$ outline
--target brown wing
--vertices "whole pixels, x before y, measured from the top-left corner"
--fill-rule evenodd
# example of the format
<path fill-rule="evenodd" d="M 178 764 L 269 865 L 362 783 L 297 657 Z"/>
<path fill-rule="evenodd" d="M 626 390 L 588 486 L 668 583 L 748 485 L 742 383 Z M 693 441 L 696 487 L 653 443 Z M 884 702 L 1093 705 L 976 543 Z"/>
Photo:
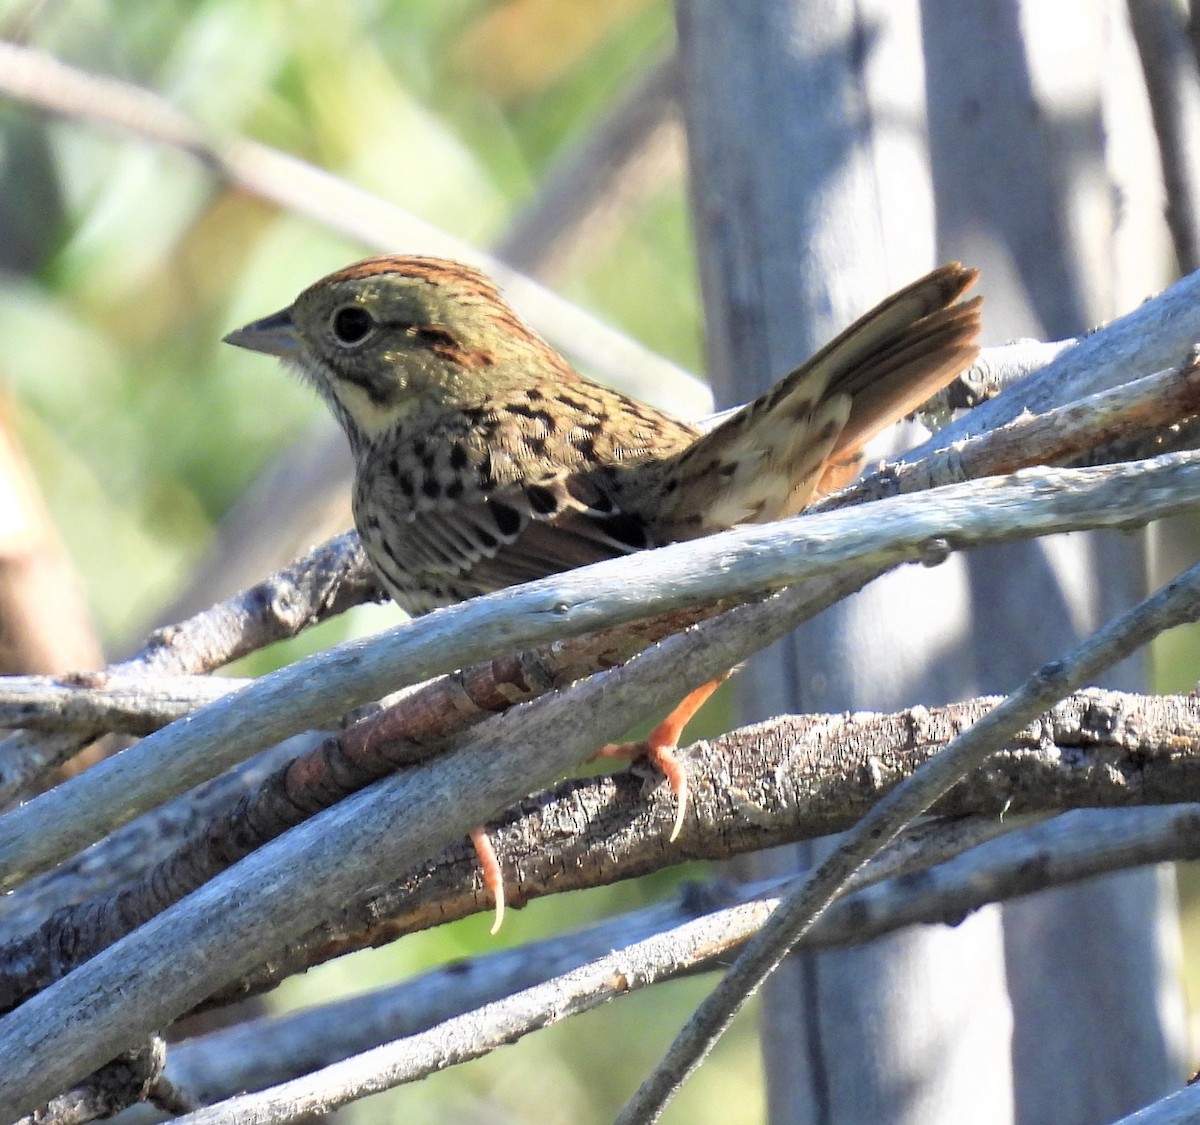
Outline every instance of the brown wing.
<path fill-rule="evenodd" d="M 655 545 L 648 537 L 643 520 L 617 509 L 585 475 L 563 475 L 558 478 L 498 487 L 487 495 L 478 494 L 455 501 L 434 500 L 409 508 L 378 509 L 371 515 L 355 512 L 365 547 L 398 603 L 415 615 L 435 607 Z"/>
<path fill-rule="evenodd" d="M 612 480 L 649 457 L 651 449 L 675 450 L 695 439 L 695 430 L 637 404 L 637 413 L 613 418 L 625 400 L 597 389 L 608 415 L 599 420 L 592 408 L 575 412 L 533 410 L 528 403 L 490 408 L 486 416 L 456 415 L 451 431 L 443 418 L 436 429 L 375 449 L 367 463 L 360 466 L 355 489 L 355 519 L 367 551 L 396 601 L 413 613 L 655 545 L 641 516 L 620 506 Z M 578 384 L 571 384 L 571 402 L 584 403 Z"/>

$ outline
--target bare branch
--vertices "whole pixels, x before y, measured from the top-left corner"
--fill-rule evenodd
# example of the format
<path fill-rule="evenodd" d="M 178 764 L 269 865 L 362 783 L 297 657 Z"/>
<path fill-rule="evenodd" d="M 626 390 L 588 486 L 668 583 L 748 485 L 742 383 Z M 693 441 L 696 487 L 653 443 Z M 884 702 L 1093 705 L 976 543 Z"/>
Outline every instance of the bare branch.
<path fill-rule="evenodd" d="M 647 684 L 650 663 L 645 657 L 586 681 L 571 692 L 547 697 L 477 727 L 456 752 L 379 783 L 295 829 L 286 838 L 267 845 L 17 1009 L 0 1022 L 0 1051 L 12 1061 L 0 1110 L 14 1115 L 92 1069 L 125 1041 L 160 1026 L 226 981 L 248 970 L 265 951 L 298 936 L 328 903 L 350 899 L 380 878 L 378 872 L 412 865 L 542 780 L 558 772 L 598 738 L 614 737 L 625 723 L 648 710 L 659 692 L 681 694 L 693 683 L 737 662 L 739 647 L 719 635 L 697 653 L 684 634 L 654 649 L 654 683 Z M 70 1019 L 77 1032 L 65 1046 L 60 1033 L 63 1019 Z M 511 753 L 496 753 L 496 741 L 511 738 Z"/>
<path fill-rule="evenodd" d="M 234 690 L 245 686 L 250 680 L 204 676 L 163 675 L 96 672 L 57 676 L 7 676 L 0 679 L 0 727 L 64 732 L 89 739 L 111 731 L 141 735 L 149 733 Z"/>
<path fill-rule="evenodd" d="M 1184 278 L 1122 317 L 1082 338 L 1022 380 L 1019 394 L 1003 394 L 984 402 L 903 456 L 904 461 L 916 461 L 960 439 L 998 428 L 1027 410 L 1037 414 L 1128 381 L 1175 367 L 1187 360 L 1200 337 L 1200 271 Z"/>
<path fill-rule="evenodd" d="M 355 534 L 350 533 L 330 541 L 294 563 L 247 590 L 180 623 L 155 632 L 139 652 L 105 670 L 105 675 L 142 674 L 193 674 L 211 671 L 264 646 L 293 636 L 318 621 L 367 600 L 383 597 Z M 86 740 L 78 736 L 58 733 L 49 735 L 20 732 L 0 742 L 0 805 L 29 794 L 45 774 L 81 749 Z"/>
<path fill-rule="evenodd" d="M 702 1060 L 744 1002 L 846 885 L 856 870 L 879 852 L 904 826 L 923 813 L 969 771 L 978 768 L 989 754 L 1051 703 L 1095 677 L 1099 672 L 1129 655 L 1166 628 L 1200 617 L 1200 569 L 1199 565 L 1088 638 L 1069 655 L 1038 670 L 1025 684 L 961 735 L 938 756 L 882 799 L 849 831 L 833 853 L 785 901 L 694 1014 L 662 1060 L 644 1082 L 617 1120 L 629 1124 L 656 1120 L 681 1083 Z"/>
<path fill-rule="evenodd" d="M 685 887 L 679 899 L 604 921 L 585 930 L 474 958 L 375 992 L 285 1016 L 255 1021 L 172 1047 L 166 1072 L 207 1101 L 270 1087 L 389 1041 L 412 1035 L 553 978 L 562 990 L 566 974 L 607 954 L 662 935 L 656 950 L 664 979 L 701 969 L 721 969 L 766 914 L 736 909 L 755 900 L 770 911 L 779 901 L 773 884 L 736 888 L 724 882 Z M 926 863 L 942 860 L 923 872 L 920 880 L 894 878 L 863 887 L 892 864 L 872 862 L 854 878 L 855 891 L 834 903 L 801 940 L 797 948 L 812 951 L 866 942 L 913 924 L 940 922 L 953 925 L 983 905 L 1140 865 L 1200 855 L 1200 807 L 1189 806 L 1071 813 L 966 849 L 959 834 L 965 822 L 934 822 L 923 835 Z M 671 933 L 700 914 L 707 914 L 720 936 L 707 959 L 695 965 L 680 957 Z M 1000 824 L 993 819 L 969 818 L 964 825 L 994 831 Z"/>
<path fill-rule="evenodd" d="M 671 814 L 671 798 L 662 791 L 649 803 L 638 778 L 629 774 L 564 783 L 525 801 L 488 827 L 506 870 L 517 874 L 507 885 L 514 902 L 633 877 L 685 860 L 721 860 L 746 852 L 830 834 L 852 824 L 887 790 L 941 750 L 955 733 L 984 715 L 994 701 L 977 700 L 933 710 L 917 708 L 891 715 L 784 717 L 725 735 L 686 751 L 689 773 L 705 779 L 679 841 L 664 849 L 657 829 Z M 1071 698 L 1005 747 L 980 775 L 960 784 L 938 810 L 940 815 L 1010 818 L 1041 810 L 1183 800 L 1200 797 L 1200 703 L 1190 697 L 1149 698 L 1092 690 Z M 337 923 L 310 931 L 267 967 L 223 992 L 223 999 L 261 990 L 320 961 L 485 909 L 474 854 L 461 844 L 343 911 Z M 180 875 L 178 856 L 125 890 L 58 914 L 30 938 L 5 949 L 0 991 L 5 1008 L 65 973 L 250 849 L 216 835 L 220 862 L 195 881 Z M 908 869 L 932 861 L 926 849 L 903 861 Z M 215 829 L 202 823 L 194 839 L 202 849 Z M 580 832 L 563 835 L 562 824 L 581 824 Z M 252 823 L 270 809 L 240 819 Z"/>
<path fill-rule="evenodd" d="M 673 814 L 671 794 L 662 786 L 650 797 L 637 773 L 565 781 L 526 799 L 487 826 L 506 875 L 506 892 L 512 904 L 643 875 L 683 861 L 718 861 L 770 847 L 823 837 L 853 825 L 881 796 L 945 748 L 954 735 L 987 712 L 995 700 L 974 700 L 937 709 L 915 708 L 893 714 L 784 716 L 694 745 L 682 754 L 690 776 L 705 779 L 678 840 L 664 847 L 660 828 Z M 1187 697 L 1145 697 L 1089 690 L 1068 699 L 1006 745 L 983 769 L 960 784 L 936 808 L 937 816 L 982 818 L 1000 829 L 1018 817 L 1075 808 L 1154 804 L 1200 799 L 1200 703 Z M 462 840 L 445 852 L 341 910 L 336 919 L 310 930 L 283 954 L 218 995 L 219 1004 L 262 991 L 325 960 L 488 909 L 475 855 Z M 889 876 L 938 861 L 909 841 L 903 867 L 884 870 Z M 85 935 L 52 931 L 42 944 L 49 950 L 88 942 Z M 948 829 L 939 822 L 938 840 Z M 579 827 L 563 834 L 563 824 Z"/>
<path fill-rule="evenodd" d="M 902 460 L 886 465 L 812 506 L 809 512 L 824 511 L 894 495 L 921 491 L 937 485 L 1011 472 L 1029 465 L 1053 464 L 1117 444 L 1151 444 L 1150 454 L 1170 437 L 1172 427 L 1200 411 L 1200 365 L 1191 359 L 1180 365 L 1051 409 L 1043 414 L 1023 414 L 996 429 L 955 442 L 917 461 Z"/>

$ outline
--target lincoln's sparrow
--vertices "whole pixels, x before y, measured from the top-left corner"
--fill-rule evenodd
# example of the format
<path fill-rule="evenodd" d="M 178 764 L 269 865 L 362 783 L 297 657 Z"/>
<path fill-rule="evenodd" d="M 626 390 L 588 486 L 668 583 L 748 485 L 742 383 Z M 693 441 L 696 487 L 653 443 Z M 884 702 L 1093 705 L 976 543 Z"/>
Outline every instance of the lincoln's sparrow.
<path fill-rule="evenodd" d="M 306 289 L 291 307 L 229 334 L 227 342 L 286 359 L 324 397 L 349 438 L 355 458 L 354 519 L 368 554 L 394 600 L 414 616 L 485 592 L 633 551 L 704 535 L 739 523 L 771 521 L 799 512 L 813 496 L 851 476 L 864 442 L 940 389 L 975 358 L 979 299 L 955 303 L 977 274 L 956 264 L 944 266 L 885 301 L 763 395 L 707 433 L 581 376 L 524 324 L 481 274 L 454 262 L 416 257 L 380 257 L 349 266 Z"/>
<path fill-rule="evenodd" d="M 368 555 L 394 600 L 412 614 L 595 561 L 752 522 L 766 522 L 797 513 L 816 495 L 852 477 L 864 442 L 945 386 L 976 356 L 980 300 L 958 301 L 978 275 L 958 264 L 945 265 L 883 302 L 771 389 L 707 433 L 585 378 L 525 325 L 479 272 L 449 261 L 414 257 L 379 257 L 339 270 L 305 290 L 289 308 L 229 334 L 227 342 L 286 359 L 322 395 L 347 433 L 355 458 L 354 519 Z M 657 750 L 673 744 L 680 725 L 669 720 L 652 740 Z"/>

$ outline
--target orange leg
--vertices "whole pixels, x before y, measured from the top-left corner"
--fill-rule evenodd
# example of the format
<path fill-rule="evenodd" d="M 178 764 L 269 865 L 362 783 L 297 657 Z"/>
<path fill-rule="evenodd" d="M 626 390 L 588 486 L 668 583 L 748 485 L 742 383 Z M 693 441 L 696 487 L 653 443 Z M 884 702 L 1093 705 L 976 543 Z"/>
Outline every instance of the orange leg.
<path fill-rule="evenodd" d="M 495 906 L 495 917 L 490 932 L 494 936 L 502 926 L 505 910 L 505 899 L 503 875 L 495 850 L 485 828 L 481 825 L 471 830 L 469 837 L 474 848 L 482 870 L 483 885 L 492 893 Z"/>
<path fill-rule="evenodd" d="M 687 808 L 688 788 L 687 774 L 675 753 L 684 730 L 698 711 L 729 675 L 725 674 L 702 685 L 688 694 L 662 722 L 658 724 L 642 742 L 605 745 L 598 753 L 597 757 L 637 758 L 645 757 L 662 772 L 677 800 L 676 819 L 669 839 L 672 843 L 680 833 Z"/>
<path fill-rule="evenodd" d="M 678 802 L 676 817 L 669 840 L 674 841 L 680 833 L 687 808 L 688 790 L 687 774 L 675 753 L 684 730 L 696 714 L 726 678 L 727 674 L 702 685 L 688 694 L 641 742 L 609 744 L 602 748 L 596 756 L 629 759 L 645 757 L 663 774 Z M 503 874 L 494 848 L 485 828 L 481 826 L 471 830 L 469 835 L 482 871 L 483 884 L 492 894 L 495 905 L 495 918 L 490 932 L 495 935 L 501 927 L 505 911 L 505 898 Z"/>

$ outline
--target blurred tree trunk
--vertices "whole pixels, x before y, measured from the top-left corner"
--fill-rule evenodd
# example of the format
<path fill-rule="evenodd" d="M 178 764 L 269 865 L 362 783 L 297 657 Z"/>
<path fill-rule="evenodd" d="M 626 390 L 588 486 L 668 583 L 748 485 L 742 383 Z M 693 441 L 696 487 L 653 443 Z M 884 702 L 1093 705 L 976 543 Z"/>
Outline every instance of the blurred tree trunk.
<path fill-rule="evenodd" d="M 1170 260 L 1146 99 L 1126 22 L 1084 0 L 1052 6 L 997 6 L 969 13 L 948 0 L 925 0 L 924 17 L 931 153 L 939 205 L 939 245 L 946 256 L 967 256 L 989 276 L 987 324 L 992 343 L 1026 334 L 1052 339 L 1075 335 L 1130 308 L 1146 293 L 1165 285 L 1164 269 Z M 1179 944 L 1172 872 L 1166 869 L 1135 872 L 1004 906 L 1004 933 L 1010 997 L 1013 1005 L 1017 1119 L 1021 1121 L 1105 1122 L 1170 1091 L 1183 1075 L 1184 1027 L 1176 964 Z M 1143 536 L 1096 534 L 980 553 L 970 559 L 973 652 L 982 690 L 1006 690 L 1029 668 L 1061 651 L 1069 638 L 1092 629 L 1142 596 L 1145 565 Z M 1140 691 L 1147 685 L 1144 653 L 1109 672 L 1107 686 Z"/>
<path fill-rule="evenodd" d="M 1119 28 L 1103 6 L 1072 3 L 1067 28 L 1041 26 L 1064 5 L 956 5 L 947 0 L 763 1 L 753 6 L 679 0 L 678 15 L 683 87 L 711 373 L 723 404 L 743 400 L 767 385 L 881 297 L 941 260 L 957 257 L 984 268 L 986 342 L 1075 333 L 1129 305 L 1113 267 L 1122 264 L 1106 110 L 1142 96 L 1135 74 L 1115 98 Z M 1180 1076 L 1181 1012 L 1170 953 L 1176 937 L 1171 884 L 1156 872 L 1140 872 L 1004 908 L 983 910 L 958 927 L 917 929 L 860 950 L 789 959 L 765 993 L 764 1039 L 772 1120 L 780 1122 L 1109 1121 L 1175 1086 Z M 744 719 L 780 712 L 931 705 L 1008 688 L 1136 596 L 1142 585 L 1142 551 L 1136 538 L 1081 538 L 955 557 L 934 571 L 898 571 L 765 654 L 738 680 Z M 762 858 L 758 871 L 814 861 L 818 851 L 800 848 Z M 1113 674 L 1113 685 L 1143 686 L 1141 663 Z M 1155 287 L 1143 266 L 1134 286 Z"/>

